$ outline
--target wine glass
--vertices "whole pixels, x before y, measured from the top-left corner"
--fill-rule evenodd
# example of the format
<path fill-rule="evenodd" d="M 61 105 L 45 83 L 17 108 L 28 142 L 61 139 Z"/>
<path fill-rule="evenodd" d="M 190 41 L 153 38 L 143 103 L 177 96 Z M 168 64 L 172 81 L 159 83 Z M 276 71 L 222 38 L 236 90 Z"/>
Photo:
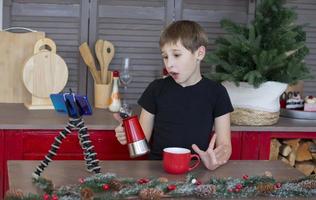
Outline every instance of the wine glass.
<path fill-rule="evenodd" d="M 131 70 L 130 61 L 131 60 L 127 57 L 123 59 L 122 65 L 120 73 L 120 81 L 124 89 L 124 96 L 122 102 L 122 106 L 120 110 L 121 116 L 130 116 L 132 113 L 130 106 L 127 101 L 127 89 L 128 85 L 132 82 Z"/>

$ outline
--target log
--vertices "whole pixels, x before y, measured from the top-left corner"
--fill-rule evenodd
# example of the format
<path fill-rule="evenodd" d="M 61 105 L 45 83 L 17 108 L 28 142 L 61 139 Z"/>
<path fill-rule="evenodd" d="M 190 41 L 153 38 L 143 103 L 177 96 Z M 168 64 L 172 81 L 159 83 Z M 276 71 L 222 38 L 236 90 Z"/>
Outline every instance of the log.
<path fill-rule="evenodd" d="M 279 154 L 278 160 L 280 160 L 289 165 L 290 165 L 290 163 L 288 159 L 280 155 Z M 293 165 L 292 164 L 292 166 L 293 166 Z"/>
<path fill-rule="evenodd" d="M 295 165 L 296 156 L 296 152 L 292 151 L 287 158 L 289 162 L 290 165 L 293 166 Z"/>
<path fill-rule="evenodd" d="M 309 146 L 308 142 L 302 142 L 304 143 L 300 144 L 296 152 L 296 161 L 304 161 L 311 160 L 312 158 L 312 156 L 309 150 Z"/>
<path fill-rule="evenodd" d="M 316 153 L 316 144 L 312 142 L 309 142 L 309 151 L 312 153 Z"/>
<path fill-rule="evenodd" d="M 313 153 L 311 154 L 314 161 L 316 161 L 316 153 Z"/>
<path fill-rule="evenodd" d="M 300 139 L 285 139 L 287 140 L 283 140 L 283 143 L 291 146 L 292 150 L 292 151 L 296 151 L 299 146 Z"/>
<path fill-rule="evenodd" d="M 281 143 L 277 140 L 279 139 L 273 139 L 271 140 L 270 149 L 270 154 L 269 159 L 272 160 L 278 160 L 279 150 L 279 149 L 281 145 Z"/>
<path fill-rule="evenodd" d="M 306 161 L 302 162 L 298 162 L 295 164 L 295 168 L 302 172 L 303 173 L 307 176 L 311 174 L 315 169 L 315 166 L 313 162 L 309 161 Z"/>
<path fill-rule="evenodd" d="M 290 145 L 285 145 L 285 144 L 281 146 L 280 149 L 280 153 L 281 155 L 286 157 L 287 156 L 292 152 L 292 147 L 291 149 Z"/>

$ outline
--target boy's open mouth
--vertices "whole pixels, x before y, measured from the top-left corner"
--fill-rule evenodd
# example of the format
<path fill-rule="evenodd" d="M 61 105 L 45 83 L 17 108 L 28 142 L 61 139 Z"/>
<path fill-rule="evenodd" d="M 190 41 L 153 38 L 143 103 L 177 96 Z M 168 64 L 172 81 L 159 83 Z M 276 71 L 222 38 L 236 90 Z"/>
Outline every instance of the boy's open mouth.
<path fill-rule="evenodd" d="M 173 72 L 169 72 L 170 75 L 175 79 L 178 77 L 179 73 Z"/>

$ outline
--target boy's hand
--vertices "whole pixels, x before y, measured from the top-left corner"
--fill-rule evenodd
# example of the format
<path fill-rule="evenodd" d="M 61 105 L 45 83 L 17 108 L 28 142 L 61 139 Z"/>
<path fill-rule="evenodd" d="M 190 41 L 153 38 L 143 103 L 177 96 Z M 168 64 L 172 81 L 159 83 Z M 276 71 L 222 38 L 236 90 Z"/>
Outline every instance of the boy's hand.
<path fill-rule="evenodd" d="M 214 170 L 215 169 L 221 165 L 226 163 L 228 159 L 226 159 L 227 149 L 225 145 L 221 145 L 217 146 L 214 150 L 216 138 L 216 134 L 214 134 L 209 145 L 208 149 L 205 151 L 200 150 L 198 146 L 195 144 L 192 145 L 193 150 L 199 155 L 206 168 L 210 170 Z"/>
<path fill-rule="evenodd" d="M 116 133 L 115 135 L 118 141 L 123 145 L 127 144 L 126 134 L 125 133 L 124 129 L 122 125 L 122 119 L 119 114 L 120 113 L 114 113 L 113 115 L 116 120 L 120 123 L 119 126 L 118 125 L 115 129 L 115 133 Z"/>

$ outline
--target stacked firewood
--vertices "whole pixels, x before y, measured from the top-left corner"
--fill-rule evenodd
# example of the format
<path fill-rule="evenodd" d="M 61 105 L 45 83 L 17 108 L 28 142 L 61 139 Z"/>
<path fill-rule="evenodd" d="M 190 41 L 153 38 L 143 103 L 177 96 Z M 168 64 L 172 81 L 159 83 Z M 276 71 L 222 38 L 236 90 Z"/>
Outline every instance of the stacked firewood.
<path fill-rule="evenodd" d="M 316 139 L 272 139 L 270 147 L 270 160 L 281 160 L 286 163 L 296 168 L 300 171 L 304 173 L 305 175 L 316 174 Z"/>

